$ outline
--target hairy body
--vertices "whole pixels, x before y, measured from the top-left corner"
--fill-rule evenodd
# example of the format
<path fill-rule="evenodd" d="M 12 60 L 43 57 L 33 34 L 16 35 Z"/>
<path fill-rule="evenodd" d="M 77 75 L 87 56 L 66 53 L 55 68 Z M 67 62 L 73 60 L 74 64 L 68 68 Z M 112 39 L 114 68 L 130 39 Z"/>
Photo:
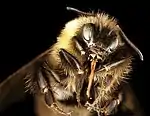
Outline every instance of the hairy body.
<path fill-rule="evenodd" d="M 80 116 L 111 115 L 115 114 L 118 108 L 123 104 L 128 109 L 137 114 L 138 105 L 134 105 L 137 101 L 129 105 L 125 105 L 126 103 L 128 104 L 135 99 L 132 98 L 131 93 L 125 90 L 128 88 L 124 82 L 130 73 L 132 69 L 132 60 L 134 55 L 134 51 L 139 54 L 142 61 L 143 59 L 142 54 L 138 48 L 128 39 L 119 26 L 116 19 L 104 13 L 100 13 L 90 14 L 82 13 L 85 14 L 68 22 L 57 38 L 57 42 L 46 51 L 28 64 L 9 77 L 10 78 L 24 78 L 25 82 L 25 87 L 30 93 L 34 94 L 35 98 L 35 110 L 37 115 L 41 116 L 54 115 L 65 115 Z"/>

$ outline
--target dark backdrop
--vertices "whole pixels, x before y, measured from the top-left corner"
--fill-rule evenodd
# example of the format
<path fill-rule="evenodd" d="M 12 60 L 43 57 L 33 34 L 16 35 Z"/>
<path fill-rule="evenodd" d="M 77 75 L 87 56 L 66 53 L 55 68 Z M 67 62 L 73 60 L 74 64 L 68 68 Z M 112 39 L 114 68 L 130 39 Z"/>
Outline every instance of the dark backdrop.
<path fill-rule="evenodd" d="M 144 63 L 137 59 L 137 64 L 135 68 L 131 82 L 137 96 L 139 100 L 141 105 L 143 106 L 145 110 L 149 108 L 145 106 L 148 105 L 148 97 L 149 89 L 148 91 L 149 86 L 148 81 L 149 76 L 148 67 L 148 61 L 149 47 L 148 42 L 149 36 L 149 13 L 150 15 L 149 9 L 147 5 L 144 1 L 140 2 L 133 2 L 133 3 L 125 1 L 113 2 L 106 1 L 106 2 L 92 0 L 88 2 L 83 1 L 83 3 L 76 1 L 70 3 L 66 3 L 60 2 L 55 0 L 56 3 L 48 2 L 9 2 L 1 4 L 3 6 L 1 12 L 1 29 L 0 48 L 1 46 L 0 53 L 1 53 L 0 58 L 0 82 L 4 80 L 8 76 L 21 67 L 30 61 L 35 57 L 46 50 L 51 45 L 56 41 L 56 37 L 59 33 L 59 32 L 63 27 L 66 22 L 76 17 L 76 13 L 65 10 L 66 6 L 74 7 L 84 11 L 98 11 L 98 9 L 104 11 L 117 18 L 120 23 L 122 28 L 128 37 L 142 52 L 144 56 Z M 13 107 L 17 108 L 22 108 L 21 112 L 32 112 L 32 99 L 31 97 L 27 98 L 27 101 L 16 104 Z M 12 111 L 11 107 L 6 114 L 11 110 Z M 28 108 L 28 110 L 24 109 Z"/>

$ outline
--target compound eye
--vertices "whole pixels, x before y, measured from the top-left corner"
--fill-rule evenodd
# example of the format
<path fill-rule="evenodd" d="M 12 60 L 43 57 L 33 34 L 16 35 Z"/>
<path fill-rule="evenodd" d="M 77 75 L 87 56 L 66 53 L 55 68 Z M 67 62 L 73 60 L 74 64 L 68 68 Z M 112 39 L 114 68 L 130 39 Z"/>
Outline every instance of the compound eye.
<path fill-rule="evenodd" d="M 117 47 L 119 43 L 118 39 L 116 37 L 115 42 L 114 40 L 110 46 L 110 49 L 113 50 L 115 50 Z"/>
<path fill-rule="evenodd" d="M 83 28 L 83 37 L 84 41 L 89 41 L 93 40 L 93 36 L 94 32 L 93 25 L 90 23 L 86 24 L 85 24 Z"/>
<path fill-rule="evenodd" d="M 109 53 L 114 51 L 117 47 L 119 43 L 118 38 L 114 38 L 116 39 L 108 46 L 107 50 Z"/>

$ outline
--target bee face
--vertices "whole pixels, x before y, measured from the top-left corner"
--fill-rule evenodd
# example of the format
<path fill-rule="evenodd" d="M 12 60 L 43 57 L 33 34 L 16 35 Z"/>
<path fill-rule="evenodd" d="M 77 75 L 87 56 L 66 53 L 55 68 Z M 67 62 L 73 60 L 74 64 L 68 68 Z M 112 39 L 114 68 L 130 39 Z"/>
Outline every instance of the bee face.
<path fill-rule="evenodd" d="M 105 58 L 109 56 L 111 54 L 119 47 L 124 44 L 123 43 L 121 40 L 117 30 L 113 30 L 107 26 L 108 27 L 102 27 L 102 25 L 98 25 L 97 27 L 97 24 L 87 23 L 82 26 L 81 31 L 78 36 L 78 41 L 82 44 L 83 48 L 84 49 L 86 54 L 88 54 L 88 57 L 90 57 L 94 59 L 95 57 L 100 60 L 105 60 L 102 58 Z"/>

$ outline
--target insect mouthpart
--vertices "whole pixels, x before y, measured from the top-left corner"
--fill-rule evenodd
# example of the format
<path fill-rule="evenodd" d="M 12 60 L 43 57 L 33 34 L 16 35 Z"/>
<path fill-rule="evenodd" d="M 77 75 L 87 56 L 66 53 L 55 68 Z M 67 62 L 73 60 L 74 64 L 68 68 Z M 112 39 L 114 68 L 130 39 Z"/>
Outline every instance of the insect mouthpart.
<path fill-rule="evenodd" d="M 103 57 L 105 57 L 107 52 L 103 47 L 96 45 L 92 46 L 88 49 L 89 56 L 88 54 L 88 60 L 91 61 L 94 59 L 97 59 L 97 61 L 102 62 L 103 62 L 105 58 Z"/>
<path fill-rule="evenodd" d="M 89 60 L 91 63 L 90 62 L 91 68 L 90 74 L 88 78 L 89 80 L 87 89 L 86 94 L 89 99 L 92 99 L 90 94 L 91 88 L 94 78 L 94 76 L 97 64 L 100 63 L 98 61 L 100 60 L 101 62 L 101 57 L 97 54 L 89 54 Z"/>
<path fill-rule="evenodd" d="M 93 54 L 93 58 L 91 62 L 91 71 L 89 77 L 88 76 L 89 81 L 86 94 L 87 94 L 87 97 L 91 99 L 90 92 L 92 84 L 94 78 L 94 74 L 97 60 L 95 56 L 97 55 L 94 56 Z"/>
<path fill-rule="evenodd" d="M 94 61 L 92 60 L 97 59 L 97 61 L 100 60 L 101 62 L 102 58 L 103 57 L 101 57 L 97 54 L 89 54 L 88 60 L 90 61 Z"/>

